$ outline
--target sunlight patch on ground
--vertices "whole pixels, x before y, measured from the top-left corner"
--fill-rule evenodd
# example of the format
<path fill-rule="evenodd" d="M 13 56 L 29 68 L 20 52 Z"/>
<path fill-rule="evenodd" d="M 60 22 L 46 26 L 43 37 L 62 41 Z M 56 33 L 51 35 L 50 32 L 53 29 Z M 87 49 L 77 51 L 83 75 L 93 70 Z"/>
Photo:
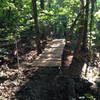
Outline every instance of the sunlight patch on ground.
<path fill-rule="evenodd" d="M 98 67 L 94 67 L 88 66 L 87 68 L 87 64 L 84 64 L 82 71 L 82 77 L 83 77 L 94 84 L 95 86 L 95 82 L 99 77 L 100 79 L 100 76 L 98 76 L 100 72 L 100 67 L 96 68 Z M 87 74 L 86 72 L 87 69 Z M 86 75 L 85 76 L 85 74 L 86 74 Z"/>

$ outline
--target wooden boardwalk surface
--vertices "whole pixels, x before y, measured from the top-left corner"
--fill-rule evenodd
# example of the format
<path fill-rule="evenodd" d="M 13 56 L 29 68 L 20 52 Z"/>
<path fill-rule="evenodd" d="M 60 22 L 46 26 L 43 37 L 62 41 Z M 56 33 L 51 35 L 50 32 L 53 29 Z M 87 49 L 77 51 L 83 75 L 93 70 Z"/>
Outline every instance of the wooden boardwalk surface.
<path fill-rule="evenodd" d="M 41 54 L 35 59 L 34 60 L 33 62 L 32 60 L 32 66 L 38 66 L 38 67 L 42 66 L 40 67 L 45 66 L 61 66 L 61 57 L 65 42 L 64 39 L 55 39 L 49 43 L 44 50 L 42 54 Z"/>

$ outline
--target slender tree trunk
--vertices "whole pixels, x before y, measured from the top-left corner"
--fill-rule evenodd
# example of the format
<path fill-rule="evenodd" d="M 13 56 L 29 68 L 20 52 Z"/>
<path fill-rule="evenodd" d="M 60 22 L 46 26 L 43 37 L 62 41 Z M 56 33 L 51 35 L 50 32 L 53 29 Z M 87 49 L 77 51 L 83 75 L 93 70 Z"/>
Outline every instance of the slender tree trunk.
<path fill-rule="evenodd" d="M 44 25 L 42 25 L 42 30 L 43 30 L 41 35 L 42 45 L 42 51 L 44 49 L 47 43 L 47 37 L 46 26 Z"/>
<path fill-rule="evenodd" d="M 34 24 L 35 30 L 36 38 L 37 52 L 38 54 L 42 53 L 41 44 L 40 35 L 38 21 L 38 17 L 37 6 L 36 1 L 38 0 L 32 0 L 33 14 L 34 22 L 35 26 Z"/>
<path fill-rule="evenodd" d="M 93 18 L 94 14 L 93 16 L 94 9 L 94 5 L 96 1 L 97 0 L 91 0 L 91 7 L 90 18 L 91 16 L 90 21 L 90 26 L 89 24 L 90 30 L 89 28 L 90 34 L 90 39 L 89 48 L 91 52 L 91 50 L 92 38 L 92 28 L 93 22 Z"/>
<path fill-rule="evenodd" d="M 88 22 L 89 18 L 88 20 L 89 12 L 89 0 L 86 0 L 86 6 L 85 15 L 84 28 L 84 32 L 83 39 L 83 43 L 82 47 L 84 47 L 84 49 L 87 49 L 87 39 L 88 27 Z"/>
<path fill-rule="evenodd" d="M 40 5 L 41 9 L 44 9 L 44 0 L 40 0 Z"/>

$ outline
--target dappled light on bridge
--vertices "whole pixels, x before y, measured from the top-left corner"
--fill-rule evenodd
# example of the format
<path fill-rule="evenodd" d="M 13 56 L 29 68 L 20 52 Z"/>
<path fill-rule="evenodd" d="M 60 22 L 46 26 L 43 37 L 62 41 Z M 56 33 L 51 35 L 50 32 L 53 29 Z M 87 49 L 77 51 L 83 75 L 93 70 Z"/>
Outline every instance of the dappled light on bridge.
<path fill-rule="evenodd" d="M 38 66 L 61 66 L 61 57 L 65 42 L 65 40 L 63 39 L 55 39 L 49 43 L 44 50 L 42 54 L 41 54 L 35 59 L 30 63 L 26 63 L 29 65 L 36 66 L 40 67 Z"/>

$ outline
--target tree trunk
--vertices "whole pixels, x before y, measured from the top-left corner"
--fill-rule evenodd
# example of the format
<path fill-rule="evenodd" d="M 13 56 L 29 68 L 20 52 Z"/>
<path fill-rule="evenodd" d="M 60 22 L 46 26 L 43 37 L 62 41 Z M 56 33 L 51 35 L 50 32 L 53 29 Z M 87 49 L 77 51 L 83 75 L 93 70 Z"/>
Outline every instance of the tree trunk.
<path fill-rule="evenodd" d="M 67 66 L 67 68 L 63 68 L 63 73 L 68 75 L 72 77 L 73 75 L 74 77 L 77 76 L 79 77 L 81 73 L 83 65 L 84 65 L 85 60 L 83 59 L 85 59 L 84 56 L 83 52 L 81 50 L 82 43 L 84 39 L 83 40 L 84 36 L 86 39 L 87 33 L 84 33 L 88 31 L 87 30 L 85 31 L 83 30 L 87 29 L 87 26 L 84 25 L 87 25 L 88 21 L 87 23 L 88 18 L 87 21 L 85 18 L 85 13 L 84 0 L 81 0 L 81 9 L 82 9 L 79 19 L 79 31 L 78 32 L 79 34 L 76 44 L 75 43 L 76 47 L 74 49 L 74 53 L 71 53 L 71 48 L 72 50 L 71 45 L 71 44 L 70 42 L 70 46 L 67 46 L 68 45 L 68 41 L 66 44 L 66 45 L 67 48 L 64 48 L 66 52 L 63 52 L 63 56 L 65 57 L 62 57 L 62 60 L 66 60 L 64 61 L 68 63 L 62 63 L 62 67 Z M 87 22 L 85 24 L 84 21 L 85 21 Z M 73 24 L 72 24 L 72 26 L 75 26 Z M 74 27 L 72 27 L 70 27 L 72 28 Z"/>
<path fill-rule="evenodd" d="M 62 63 L 61 61 L 62 65 L 62 70 L 64 67 L 68 67 L 67 68 L 71 65 L 68 63 L 68 58 L 73 55 L 71 52 L 71 48 L 72 50 L 71 45 L 72 45 L 71 40 L 70 40 L 73 34 L 71 33 L 73 33 L 73 29 L 75 26 L 77 21 L 79 20 L 80 21 L 79 24 L 80 25 L 79 32 L 80 33 L 76 44 L 74 44 L 76 47 L 75 51 L 76 50 L 75 52 L 79 52 L 80 51 L 76 49 L 78 48 L 79 49 L 80 48 L 82 33 L 83 35 L 83 31 L 84 19 L 84 7 L 82 2 L 82 6 L 80 7 L 82 7 L 79 13 L 74 21 L 71 26 L 69 30 L 68 31 L 66 38 L 66 43 L 63 51 L 62 58 Z M 77 43 L 77 47 L 76 45 Z"/>
<path fill-rule="evenodd" d="M 68 74 L 71 76 L 75 76 L 74 77 L 76 76 L 79 77 L 81 73 L 83 65 L 84 65 L 84 59 L 81 51 L 81 47 L 82 41 L 84 34 L 84 23 L 85 17 L 84 16 L 85 12 L 84 11 L 86 10 L 83 9 L 81 13 L 81 16 L 79 20 L 79 26 L 80 24 L 79 29 L 79 33 L 78 31 L 79 34 L 76 45 L 73 56 L 72 64 L 71 62 Z M 81 0 L 81 7 L 84 8 L 84 0 Z"/>
<path fill-rule="evenodd" d="M 90 20 L 90 26 L 89 24 L 90 30 L 89 28 L 90 34 L 89 34 L 90 36 L 89 41 L 90 39 L 89 48 L 91 52 L 92 39 L 92 30 L 93 20 L 94 14 L 93 16 L 94 12 L 93 14 L 94 10 L 94 5 L 96 1 L 97 0 L 91 0 L 91 10 L 90 15 L 91 19 Z"/>
<path fill-rule="evenodd" d="M 82 47 L 84 47 L 84 50 L 87 49 L 87 39 L 88 27 L 88 22 L 89 10 L 89 0 L 86 0 L 86 6 L 85 15 L 84 28 L 84 32 L 83 39 L 83 43 Z"/>
<path fill-rule="evenodd" d="M 40 0 L 40 5 L 41 9 L 44 9 L 44 0 Z"/>
<path fill-rule="evenodd" d="M 37 6 L 36 1 L 38 0 L 32 0 L 33 14 L 34 22 L 35 26 L 34 24 L 35 29 L 36 39 L 37 52 L 38 54 L 42 53 L 41 44 L 40 35 L 38 21 L 38 17 Z"/>

